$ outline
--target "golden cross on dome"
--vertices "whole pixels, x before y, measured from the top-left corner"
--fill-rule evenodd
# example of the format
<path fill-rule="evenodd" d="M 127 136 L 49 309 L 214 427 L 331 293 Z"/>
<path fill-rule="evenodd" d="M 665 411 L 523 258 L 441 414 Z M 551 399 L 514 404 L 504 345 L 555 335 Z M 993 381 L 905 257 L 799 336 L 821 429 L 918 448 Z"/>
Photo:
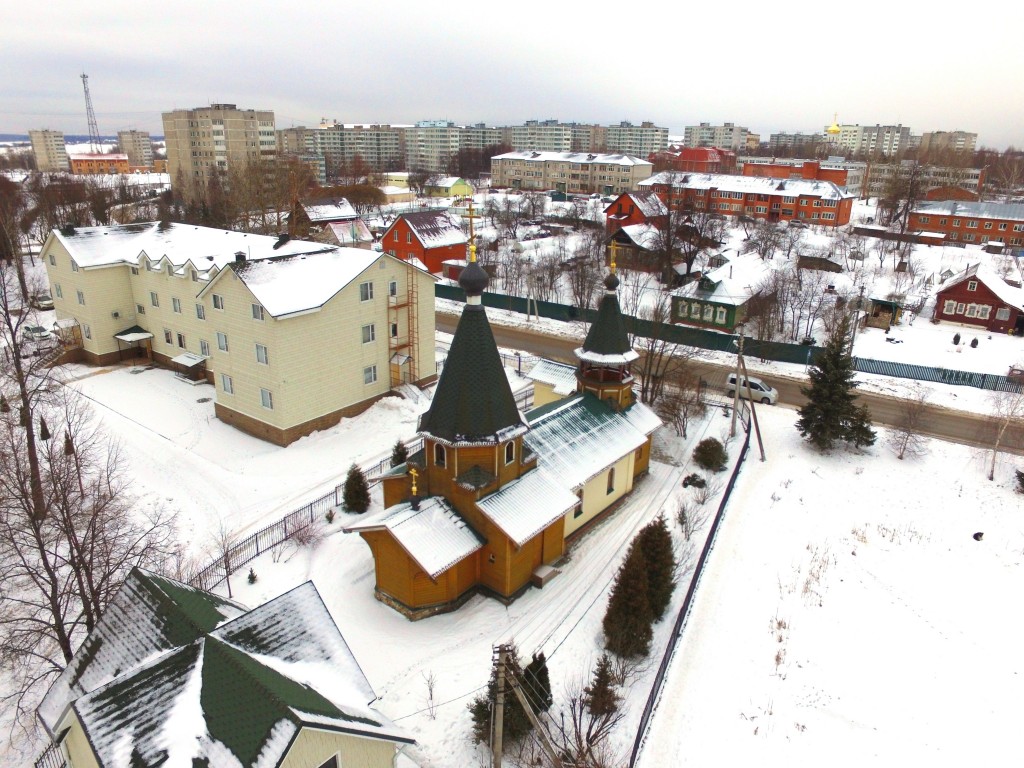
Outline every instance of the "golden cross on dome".
<path fill-rule="evenodd" d="M 610 245 L 610 273 L 615 274 L 616 270 L 616 266 L 617 252 L 619 245 L 617 241 L 613 240 Z"/>
<path fill-rule="evenodd" d="M 418 474 L 417 470 L 413 466 L 409 470 L 409 474 L 412 479 L 411 495 L 416 497 L 417 493 L 416 479 Z"/>
<path fill-rule="evenodd" d="M 476 250 L 474 224 L 475 219 L 482 217 L 474 212 L 473 203 L 472 199 L 469 200 L 468 213 L 463 216 L 469 220 L 469 262 L 476 262 Z"/>

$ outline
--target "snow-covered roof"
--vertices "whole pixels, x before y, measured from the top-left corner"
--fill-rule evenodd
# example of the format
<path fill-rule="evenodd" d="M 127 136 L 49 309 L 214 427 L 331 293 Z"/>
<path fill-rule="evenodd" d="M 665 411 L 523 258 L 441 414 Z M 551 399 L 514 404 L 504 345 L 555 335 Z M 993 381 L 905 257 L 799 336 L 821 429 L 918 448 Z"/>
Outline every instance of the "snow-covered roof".
<path fill-rule="evenodd" d="M 451 176 L 438 179 L 436 181 L 430 182 L 427 186 L 434 188 L 442 188 L 449 189 L 455 185 L 461 183 L 467 183 L 460 177 Z"/>
<path fill-rule="evenodd" d="M 604 154 L 581 152 L 566 152 L 532 151 L 515 151 L 493 156 L 491 160 L 522 160 L 536 162 L 566 162 L 580 164 L 597 164 L 629 166 L 654 166 L 651 162 L 633 156 L 622 154 Z"/>
<path fill-rule="evenodd" d="M 957 201 L 930 201 L 918 203 L 913 209 L 913 213 L 926 214 L 997 219 L 1015 221 L 1024 221 L 1024 204 L 985 202 Z"/>
<path fill-rule="evenodd" d="M 68 154 L 69 159 L 82 160 L 97 160 L 124 161 L 128 161 L 128 155 L 115 153 L 108 154 L 91 152 L 75 153 L 69 151 Z"/>
<path fill-rule="evenodd" d="M 697 299 L 723 305 L 740 306 L 746 303 L 753 294 L 750 284 L 745 281 L 740 281 L 727 276 L 728 265 L 709 272 L 700 279 L 691 282 L 673 291 L 673 296 L 683 299 Z M 711 291 L 705 288 L 710 284 L 714 285 Z"/>
<path fill-rule="evenodd" d="M 144 256 L 152 263 L 171 264 L 180 273 L 188 263 L 202 275 L 214 268 L 221 269 L 233 261 L 237 252 L 243 252 L 249 261 L 271 257 L 324 252 L 334 249 L 333 245 L 297 240 L 282 241 L 279 237 L 175 223 L 148 222 L 110 226 L 84 227 L 66 230 L 55 229 L 50 235 L 63 245 L 80 268 L 104 267 L 121 264 L 139 266 Z"/>
<path fill-rule="evenodd" d="M 1024 309 L 1024 289 L 1014 287 L 1005 282 L 999 274 L 989 266 L 983 263 L 979 263 L 969 267 L 963 272 L 953 278 L 940 289 L 939 294 L 969 279 L 978 279 L 1003 302 L 1018 309 Z"/>
<path fill-rule="evenodd" d="M 623 233 L 633 244 L 640 248 L 647 250 L 653 250 L 658 247 L 660 232 L 653 224 L 644 223 L 620 227 L 619 231 Z"/>
<path fill-rule="evenodd" d="M 441 497 L 436 496 L 422 499 L 417 510 L 408 502 L 399 503 L 365 520 L 346 526 L 344 532 L 355 532 L 367 530 L 388 530 L 430 578 L 435 578 L 441 573 L 480 549 L 485 543 L 457 512 Z"/>
<path fill-rule="evenodd" d="M 150 645 L 148 654 L 126 659 L 107 654 L 118 665 L 108 681 L 74 697 L 73 708 L 101 765 L 159 764 L 174 765 L 204 764 L 214 768 L 242 765 L 279 765 L 298 730 L 307 726 L 393 742 L 412 743 L 412 739 L 367 704 L 376 697 L 311 581 L 257 608 L 224 621 L 221 613 L 210 613 L 209 595 L 163 579 L 174 586 L 168 601 L 191 604 L 192 621 L 161 611 L 136 610 L 135 616 L 143 625 L 160 627 L 171 642 Z M 99 664 L 92 651 L 103 652 L 102 642 L 75 656 L 88 669 Z M 135 581 L 142 585 L 156 577 L 143 573 Z"/>
<path fill-rule="evenodd" d="M 358 214 L 351 204 L 344 198 L 339 198 L 335 200 L 326 200 L 313 203 L 304 203 L 302 207 L 312 223 L 321 223 L 335 221 L 345 221 L 358 218 Z"/>
<path fill-rule="evenodd" d="M 468 236 L 463 232 L 459 219 L 446 211 L 424 211 L 402 214 L 392 227 L 396 225 L 399 220 L 404 220 L 425 249 L 464 244 L 468 242 Z"/>
<path fill-rule="evenodd" d="M 529 379 L 552 386 L 554 393 L 560 395 L 569 395 L 575 391 L 577 383 L 576 367 L 555 362 L 541 358 L 526 375 Z"/>
<path fill-rule="evenodd" d="M 373 237 L 365 223 L 360 219 L 354 219 L 350 221 L 332 222 L 327 225 L 339 245 L 346 246 L 357 243 L 373 242 Z"/>
<path fill-rule="evenodd" d="M 664 201 L 652 190 L 626 192 L 617 200 L 608 206 L 605 210 L 609 217 L 615 219 L 617 214 L 610 212 L 613 208 L 617 208 L 621 198 L 628 198 L 644 216 L 649 217 L 666 216 L 668 211 Z"/>
<path fill-rule="evenodd" d="M 644 404 L 636 402 L 626 412 L 617 411 L 590 393 L 584 393 L 534 410 L 526 415 L 531 427 L 525 439 L 530 448 L 541 457 L 538 469 L 555 480 L 563 488 L 574 490 L 580 487 L 588 480 L 643 444 L 650 433 L 660 425 L 660 419 Z"/>
<path fill-rule="evenodd" d="M 319 308 L 378 260 L 395 258 L 372 250 L 352 248 L 334 248 L 328 251 L 296 256 L 286 256 L 232 264 L 232 268 L 248 289 L 271 316 L 278 318 Z M 217 280 L 207 285 L 203 292 L 212 290 Z"/>
<path fill-rule="evenodd" d="M 515 542 L 517 546 L 521 546 L 576 506 L 580 499 L 558 478 L 538 467 L 475 503 L 481 512 Z"/>
<path fill-rule="evenodd" d="M 727 192 L 735 192 L 747 194 L 767 194 L 793 197 L 806 196 L 829 200 L 838 200 L 856 197 L 832 182 L 817 180 L 787 179 L 720 174 L 674 172 L 661 172 L 642 181 L 637 185 L 645 188 L 672 183 L 676 189 L 711 189 Z"/>

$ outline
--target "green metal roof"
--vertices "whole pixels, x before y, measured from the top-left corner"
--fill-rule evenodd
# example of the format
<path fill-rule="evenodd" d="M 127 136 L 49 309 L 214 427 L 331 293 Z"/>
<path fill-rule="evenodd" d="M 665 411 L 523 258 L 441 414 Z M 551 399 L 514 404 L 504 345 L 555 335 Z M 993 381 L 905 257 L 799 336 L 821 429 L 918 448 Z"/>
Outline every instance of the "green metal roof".
<path fill-rule="evenodd" d="M 446 362 L 429 409 L 420 417 L 419 432 L 450 443 L 498 442 L 508 439 L 525 426 L 514 398 L 483 305 L 467 303 L 459 321 Z"/>
<path fill-rule="evenodd" d="M 606 292 L 599 305 L 597 318 L 591 326 L 582 347 L 587 352 L 605 355 L 620 355 L 632 351 L 629 338 L 616 294 L 612 292 Z"/>

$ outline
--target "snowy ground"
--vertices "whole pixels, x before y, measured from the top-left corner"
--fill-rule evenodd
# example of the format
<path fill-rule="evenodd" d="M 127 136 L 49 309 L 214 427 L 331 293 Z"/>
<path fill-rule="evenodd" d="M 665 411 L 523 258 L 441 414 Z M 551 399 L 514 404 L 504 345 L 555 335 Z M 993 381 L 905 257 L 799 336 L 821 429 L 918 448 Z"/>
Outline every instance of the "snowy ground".
<path fill-rule="evenodd" d="M 1024 670 L 1020 657 L 1024 623 L 1007 599 L 1024 591 L 1024 529 L 1020 524 L 1020 497 L 1012 492 L 1014 460 L 1001 463 L 994 483 L 987 480 L 985 452 L 930 440 L 926 457 L 899 462 L 880 442 L 863 456 L 842 451 L 822 457 L 800 442 L 791 412 L 767 408 L 760 417 L 769 447 L 768 462 L 749 461 L 743 470 L 667 682 L 640 765 L 644 766 L 755 765 L 1007 765 L 1019 763 L 1018 728 L 1024 694 Z"/>

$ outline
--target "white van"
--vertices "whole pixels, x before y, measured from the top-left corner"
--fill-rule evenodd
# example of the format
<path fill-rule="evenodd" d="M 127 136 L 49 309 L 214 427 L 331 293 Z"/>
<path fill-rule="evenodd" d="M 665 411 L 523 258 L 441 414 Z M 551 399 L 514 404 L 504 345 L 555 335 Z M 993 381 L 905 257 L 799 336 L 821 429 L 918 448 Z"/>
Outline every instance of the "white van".
<path fill-rule="evenodd" d="M 740 392 L 740 397 L 753 399 L 764 404 L 776 404 L 778 400 L 778 391 L 765 382 L 755 377 L 749 377 L 749 379 L 741 379 Z M 726 390 L 729 397 L 733 397 L 736 390 L 737 375 L 732 373 L 727 376 Z"/>

